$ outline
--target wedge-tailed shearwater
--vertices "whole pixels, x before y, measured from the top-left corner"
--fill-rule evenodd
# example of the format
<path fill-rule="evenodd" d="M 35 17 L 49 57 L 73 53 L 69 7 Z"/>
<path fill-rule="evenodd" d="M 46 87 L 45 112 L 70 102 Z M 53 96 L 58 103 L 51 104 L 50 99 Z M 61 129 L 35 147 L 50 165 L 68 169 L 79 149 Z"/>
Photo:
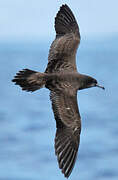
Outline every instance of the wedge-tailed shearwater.
<path fill-rule="evenodd" d="M 52 107 L 56 123 L 55 151 L 60 169 L 67 179 L 70 175 L 74 166 L 77 155 L 79 145 L 80 141 L 81 125 L 81 119 L 77 103 L 77 91 L 83 89 L 93 87 L 99 87 L 103 89 L 105 88 L 97 84 L 97 80 L 89 76 L 82 74 L 78 73 L 76 65 L 76 54 L 78 46 L 80 42 L 80 34 L 78 25 L 74 15 L 69 7 L 66 4 L 61 6 L 56 16 L 55 21 L 55 25 L 56 37 L 51 46 L 49 52 L 48 60 L 48 64 L 46 69 L 44 73 L 33 71 L 28 69 L 24 69 L 18 72 L 12 81 L 17 85 L 21 86 L 22 90 L 30 91 L 32 92 L 38 90 L 43 87 L 49 88 L 50 92 L 50 99 L 52 103 Z"/>

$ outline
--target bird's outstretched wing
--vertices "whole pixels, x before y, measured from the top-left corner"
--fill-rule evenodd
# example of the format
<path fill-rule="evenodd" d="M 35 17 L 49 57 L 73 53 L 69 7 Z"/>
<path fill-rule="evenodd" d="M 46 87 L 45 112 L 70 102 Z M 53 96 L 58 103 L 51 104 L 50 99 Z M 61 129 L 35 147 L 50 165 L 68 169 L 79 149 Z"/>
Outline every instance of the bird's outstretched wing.
<path fill-rule="evenodd" d="M 52 106 L 54 114 L 56 120 L 56 124 L 57 128 L 55 140 L 55 152 L 57 156 L 59 167 L 62 171 L 63 174 L 68 178 L 73 169 L 76 158 L 80 140 L 81 124 L 81 120 L 77 104 L 77 96 L 76 92 L 74 96 L 72 92 L 71 95 L 70 95 L 63 92 L 59 92 L 51 91 L 50 96 L 50 98 L 52 102 Z"/>
<path fill-rule="evenodd" d="M 50 48 L 48 60 L 48 64 L 45 72 L 50 73 L 63 71 L 76 71 L 76 53 L 78 46 L 78 45 L 80 42 L 80 37 L 79 28 L 75 18 L 70 8 L 66 5 L 62 5 L 55 19 L 55 24 L 56 38 L 53 42 Z"/>

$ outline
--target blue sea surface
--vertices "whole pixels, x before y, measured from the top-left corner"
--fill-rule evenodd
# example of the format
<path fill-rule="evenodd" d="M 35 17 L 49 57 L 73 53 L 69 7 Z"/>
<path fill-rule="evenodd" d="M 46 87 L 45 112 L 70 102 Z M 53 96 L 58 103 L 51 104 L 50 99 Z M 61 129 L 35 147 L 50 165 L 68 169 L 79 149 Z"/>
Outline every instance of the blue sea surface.
<path fill-rule="evenodd" d="M 54 140 L 56 129 L 56 125 L 51 107 L 51 103 L 49 99 L 49 91 L 46 89 L 42 89 L 33 93 L 23 92 L 19 86 L 15 86 L 11 81 L 16 73 L 23 68 L 28 68 L 42 72 L 46 69 L 49 46 L 49 42 L 1 42 L 0 45 L 0 180 L 63 180 L 65 179 L 58 166 L 57 160 L 54 149 Z M 79 72 L 90 75 L 97 79 L 99 83 L 105 87 L 105 91 L 98 88 L 93 88 L 84 90 L 78 92 L 78 103 L 82 121 L 82 125 L 81 140 L 76 163 L 69 180 L 118 180 L 118 37 L 111 37 L 109 38 L 90 40 L 82 40 L 77 55 L 77 64 Z"/>

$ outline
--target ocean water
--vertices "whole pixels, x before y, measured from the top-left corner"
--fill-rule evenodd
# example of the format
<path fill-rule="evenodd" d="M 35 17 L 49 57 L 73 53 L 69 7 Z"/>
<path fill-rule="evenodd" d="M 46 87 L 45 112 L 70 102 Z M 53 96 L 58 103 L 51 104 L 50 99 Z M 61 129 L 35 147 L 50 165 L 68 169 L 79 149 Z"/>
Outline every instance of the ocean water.
<path fill-rule="evenodd" d="M 21 91 L 20 87 L 16 86 L 11 82 L 16 72 L 24 68 L 27 68 L 43 72 L 46 67 L 49 47 L 49 42 L 13 42 L 1 42 L 0 45 L 0 180 L 64 180 L 63 175 L 58 167 L 57 161 L 54 150 L 55 122 L 49 98 L 49 91 L 46 89 L 42 89 L 33 93 L 29 93 Z M 105 91 L 98 88 L 94 88 L 88 89 L 78 92 L 78 100 L 79 108 L 82 120 L 82 125 L 81 140 L 76 163 L 69 180 L 117 180 L 118 178 L 118 37 L 111 37 L 109 38 L 91 40 L 82 40 L 77 55 L 77 61 L 78 71 L 95 77 L 101 85 L 105 86 Z"/>

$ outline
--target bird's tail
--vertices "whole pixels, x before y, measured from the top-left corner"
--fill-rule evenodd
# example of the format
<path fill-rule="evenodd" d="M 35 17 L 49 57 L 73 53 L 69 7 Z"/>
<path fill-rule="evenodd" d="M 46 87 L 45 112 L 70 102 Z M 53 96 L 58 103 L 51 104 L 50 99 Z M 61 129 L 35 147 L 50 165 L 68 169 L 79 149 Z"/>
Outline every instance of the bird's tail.
<path fill-rule="evenodd" d="M 32 92 L 37 90 L 43 87 L 43 85 L 44 87 L 46 82 L 45 79 L 45 73 L 42 73 L 34 71 L 28 69 L 24 69 L 20 71 L 16 74 L 16 75 L 12 81 L 13 82 L 15 82 L 15 84 L 20 86 L 23 89 L 21 90 L 30 91 Z"/>

